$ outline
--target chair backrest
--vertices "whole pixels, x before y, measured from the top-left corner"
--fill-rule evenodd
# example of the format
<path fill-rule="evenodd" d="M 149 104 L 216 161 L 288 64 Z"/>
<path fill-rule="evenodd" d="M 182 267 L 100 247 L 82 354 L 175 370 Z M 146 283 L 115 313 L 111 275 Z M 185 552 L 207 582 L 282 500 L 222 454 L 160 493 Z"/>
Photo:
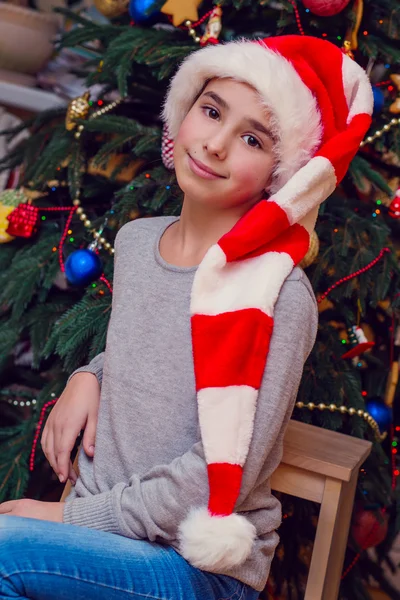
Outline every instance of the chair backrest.
<path fill-rule="evenodd" d="M 357 471 L 371 451 L 372 443 L 365 440 L 293 420 L 290 420 L 284 439 L 284 449 L 281 463 L 271 478 L 271 488 L 276 491 L 284 492 L 298 497 L 321 502 L 326 478 L 350 482 L 353 473 Z"/>

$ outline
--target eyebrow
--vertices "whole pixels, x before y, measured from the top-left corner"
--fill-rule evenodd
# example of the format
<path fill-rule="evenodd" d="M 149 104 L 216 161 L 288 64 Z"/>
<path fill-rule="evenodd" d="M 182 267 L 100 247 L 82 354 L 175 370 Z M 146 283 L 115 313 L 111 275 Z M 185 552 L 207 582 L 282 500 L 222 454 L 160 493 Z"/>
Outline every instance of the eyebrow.
<path fill-rule="evenodd" d="M 271 130 L 264 126 L 262 123 L 255 119 L 250 117 L 245 117 L 245 119 L 249 124 L 252 127 L 256 130 L 262 133 L 268 137 L 274 142 L 276 142 L 276 139 L 274 135 Z M 208 96 L 212 98 L 222 109 L 229 110 L 229 104 L 222 98 L 216 93 L 212 91 L 208 91 L 203 94 L 203 96 Z"/>

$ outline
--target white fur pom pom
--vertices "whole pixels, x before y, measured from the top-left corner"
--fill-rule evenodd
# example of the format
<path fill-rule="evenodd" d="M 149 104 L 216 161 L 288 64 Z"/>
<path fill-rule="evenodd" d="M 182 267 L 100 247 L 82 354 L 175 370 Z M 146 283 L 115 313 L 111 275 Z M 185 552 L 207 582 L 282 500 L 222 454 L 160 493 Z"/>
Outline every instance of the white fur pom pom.
<path fill-rule="evenodd" d="M 225 516 L 212 516 L 206 507 L 192 510 L 179 529 L 180 550 L 184 558 L 194 566 L 200 569 L 212 571 L 226 570 L 243 563 L 250 554 L 256 535 L 256 529 L 245 517 L 235 513 Z"/>

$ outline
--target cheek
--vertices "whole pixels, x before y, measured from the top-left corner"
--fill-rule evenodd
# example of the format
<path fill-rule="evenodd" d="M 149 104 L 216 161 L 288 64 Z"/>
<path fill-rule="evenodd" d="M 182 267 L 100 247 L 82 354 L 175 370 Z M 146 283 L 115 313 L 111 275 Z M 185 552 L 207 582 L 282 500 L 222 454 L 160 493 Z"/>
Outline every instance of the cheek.
<path fill-rule="evenodd" d="M 199 132 L 201 129 L 198 115 L 196 115 L 195 111 L 191 110 L 185 118 L 182 123 L 179 130 L 175 141 L 175 145 L 188 149 L 196 136 L 196 132 Z"/>
<path fill-rule="evenodd" d="M 193 132 L 195 124 L 193 122 L 190 112 L 184 120 L 181 125 L 176 138 L 175 137 L 173 155 L 174 159 L 175 173 L 179 186 L 185 194 L 188 190 L 188 185 L 190 184 L 190 180 L 187 163 L 187 153 L 190 148 L 190 145 L 193 140 Z"/>
<path fill-rule="evenodd" d="M 235 159 L 232 163 L 231 173 L 234 183 L 244 189 L 251 191 L 259 191 L 267 186 L 268 180 L 273 167 L 273 158 L 260 151 L 258 155 L 257 151 L 251 152 L 246 150 L 240 154 L 236 153 Z"/>
<path fill-rule="evenodd" d="M 195 129 L 195 124 L 190 112 L 184 120 L 181 125 L 176 138 L 174 142 L 174 149 L 173 153 L 174 159 L 174 163 L 177 176 L 178 178 L 181 171 L 183 162 L 185 161 L 186 154 L 190 147 L 191 142 L 193 142 L 193 132 Z"/>

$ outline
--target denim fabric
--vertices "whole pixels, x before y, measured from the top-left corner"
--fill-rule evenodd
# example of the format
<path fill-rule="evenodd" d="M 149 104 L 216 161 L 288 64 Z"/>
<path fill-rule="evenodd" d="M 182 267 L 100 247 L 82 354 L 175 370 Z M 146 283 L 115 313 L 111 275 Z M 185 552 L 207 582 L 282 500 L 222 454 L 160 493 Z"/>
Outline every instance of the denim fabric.
<path fill-rule="evenodd" d="M 74 525 L 15 516 L 0 515 L 0 599 L 65 600 L 146 600 L 256 600 L 259 594 L 256 590 L 229 576 L 217 575 L 194 568 L 170 546 L 144 541 L 133 540 L 116 534 Z"/>

